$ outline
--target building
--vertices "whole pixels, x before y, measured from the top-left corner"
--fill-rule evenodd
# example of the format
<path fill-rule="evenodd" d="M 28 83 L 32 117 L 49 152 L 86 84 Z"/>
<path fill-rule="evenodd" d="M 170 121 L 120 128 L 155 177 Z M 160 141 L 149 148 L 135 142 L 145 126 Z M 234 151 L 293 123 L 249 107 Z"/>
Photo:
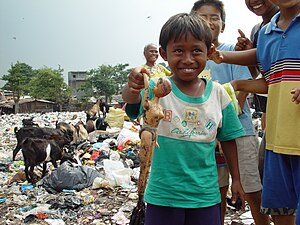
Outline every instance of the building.
<path fill-rule="evenodd" d="M 85 83 L 87 76 L 87 72 L 85 71 L 71 71 L 69 72 L 68 73 L 68 84 L 71 89 L 72 89 L 72 93 L 73 97 L 79 98 L 80 97 L 84 96 L 84 91 L 77 90 Z"/>
<path fill-rule="evenodd" d="M 39 99 L 35 99 L 30 98 L 26 99 L 20 99 L 19 104 L 19 113 L 33 113 L 40 112 L 38 113 L 47 112 L 52 112 L 57 111 L 57 106 L 55 102 Z"/>

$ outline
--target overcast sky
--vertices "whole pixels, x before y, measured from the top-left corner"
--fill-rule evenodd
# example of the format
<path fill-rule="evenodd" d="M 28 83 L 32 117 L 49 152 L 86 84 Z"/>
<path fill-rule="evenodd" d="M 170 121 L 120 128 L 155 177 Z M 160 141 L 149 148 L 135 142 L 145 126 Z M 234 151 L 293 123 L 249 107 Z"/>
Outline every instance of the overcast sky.
<path fill-rule="evenodd" d="M 18 61 L 26 63 L 36 69 L 46 66 L 57 69 L 61 66 L 64 70 L 65 81 L 68 71 L 83 71 L 95 68 L 102 64 L 115 65 L 119 63 L 129 63 L 133 67 L 144 63 L 143 50 L 144 45 L 152 42 L 158 44 L 159 33 L 162 26 L 170 16 L 182 12 L 189 12 L 195 0 L 91 0 L 0 0 L 0 77 L 7 72 L 11 65 Z M 225 31 L 220 37 L 221 42 L 235 43 L 238 35 L 237 28 L 241 29 L 249 36 L 252 26 L 261 20 L 248 10 L 243 0 L 224 0 L 227 17 Z M 0 87 L 4 84 L 0 80 Z M 163 62 L 160 57 L 158 62 Z"/>

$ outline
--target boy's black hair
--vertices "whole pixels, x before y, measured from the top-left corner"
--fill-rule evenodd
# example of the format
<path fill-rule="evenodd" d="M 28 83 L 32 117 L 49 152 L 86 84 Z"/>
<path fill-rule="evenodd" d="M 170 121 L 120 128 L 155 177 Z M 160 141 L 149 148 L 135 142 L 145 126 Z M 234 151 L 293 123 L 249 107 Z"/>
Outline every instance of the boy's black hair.
<path fill-rule="evenodd" d="M 221 18 L 224 24 L 226 16 L 223 2 L 219 0 L 199 0 L 195 2 L 193 7 L 191 11 L 191 14 L 195 13 L 198 9 L 205 5 L 209 5 L 213 6 L 219 10 L 220 12 Z"/>
<path fill-rule="evenodd" d="M 183 36 L 187 36 L 189 33 L 197 39 L 202 41 L 206 43 L 207 49 L 210 49 L 212 40 L 212 37 L 210 29 L 206 21 L 204 20 L 200 17 L 196 15 L 192 15 L 185 13 L 179 13 L 169 18 L 169 19 L 162 27 L 159 39 L 159 43 L 162 48 L 166 51 L 166 48 L 169 41 L 173 39 L 176 41 L 179 38 Z"/>

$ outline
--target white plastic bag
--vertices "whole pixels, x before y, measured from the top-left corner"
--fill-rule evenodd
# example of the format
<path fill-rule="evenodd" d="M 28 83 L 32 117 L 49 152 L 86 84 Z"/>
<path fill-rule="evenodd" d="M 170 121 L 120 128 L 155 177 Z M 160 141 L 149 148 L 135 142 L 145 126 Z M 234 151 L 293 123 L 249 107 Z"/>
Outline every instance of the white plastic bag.
<path fill-rule="evenodd" d="M 108 159 L 104 159 L 103 161 L 105 174 L 105 178 L 109 183 L 111 187 L 119 186 L 123 187 L 127 187 L 131 186 L 131 181 L 132 169 L 128 168 L 125 168 L 123 163 L 119 161 L 116 161 Z"/>

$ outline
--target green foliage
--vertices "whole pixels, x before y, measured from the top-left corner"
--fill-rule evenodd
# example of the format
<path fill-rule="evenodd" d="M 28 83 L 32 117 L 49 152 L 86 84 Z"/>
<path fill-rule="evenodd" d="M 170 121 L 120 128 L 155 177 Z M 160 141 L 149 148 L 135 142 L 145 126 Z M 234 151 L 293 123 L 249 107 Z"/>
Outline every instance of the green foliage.
<path fill-rule="evenodd" d="M 8 81 L 3 88 L 12 91 L 15 98 L 15 102 L 18 103 L 21 96 L 26 95 L 30 95 L 34 98 L 39 99 L 43 99 L 60 103 L 68 102 L 71 98 L 72 93 L 71 88 L 64 83 L 63 74 L 62 76 L 63 69 L 54 69 L 46 67 L 35 70 L 30 66 L 24 63 L 17 62 L 16 64 L 12 64 L 7 75 L 3 75 L 2 80 Z M 101 96 L 105 96 L 107 102 L 107 99 L 111 99 L 112 95 L 118 94 L 127 81 L 127 77 L 131 69 L 128 69 L 129 64 L 118 64 L 114 66 L 102 64 L 97 68 L 89 70 L 86 83 L 79 88 L 86 94 L 80 100 L 83 102 L 88 102 L 89 98 L 93 96 L 97 98 Z M 17 107 L 15 112 L 18 112 Z"/>
<path fill-rule="evenodd" d="M 97 68 L 93 69 L 92 69 L 88 72 L 88 76 L 86 84 L 82 87 L 86 92 L 87 93 L 92 93 L 93 91 L 93 96 L 105 96 L 107 100 L 109 98 L 114 94 L 116 94 L 127 81 L 128 70 L 126 70 L 126 67 L 128 67 L 128 64 L 119 64 L 115 66 L 107 65 L 102 65 Z"/>
<path fill-rule="evenodd" d="M 12 64 L 10 70 L 9 68 L 8 73 L 7 75 L 3 75 L 2 80 L 6 81 L 8 82 L 4 85 L 3 89 L 9 90 L 13 92 L 15 102 L 18 102 L 21 96 L 25 94 L 28 94 L 29 89 L 28 84 L 32 78 L 33 77 L 35 76 L 35 72 L 32 68 L 32 67 L 24 63 L 17 62 L 16 64 Z"/>
<path fill-rule="evenodd" d="M 128 75 L 132 69 L 127 69 L 125 68 L 129 66 L 129 64 L 119 64 L 114 67 L 115 69 L 115 75 L 114 77 L 118 85 L 116 92 L 120 92 L 122 88 L 126 83 L 128 79 Z"/>
<path fill-rule="evenodd" d="M 71 91 L 69 87 L 65 84 L 62 73 L 62 70 L 55 70 L 50 68 L 44 67 L 46 68 L 39 69 L 37 70 L 36 75 L 30 82 L 29 84 L 30 88 L 30 95 L 35 98 L 38 99 L 44 99 L 55 102 L 60 103 L 66 102 L 71 96 Z"/>

